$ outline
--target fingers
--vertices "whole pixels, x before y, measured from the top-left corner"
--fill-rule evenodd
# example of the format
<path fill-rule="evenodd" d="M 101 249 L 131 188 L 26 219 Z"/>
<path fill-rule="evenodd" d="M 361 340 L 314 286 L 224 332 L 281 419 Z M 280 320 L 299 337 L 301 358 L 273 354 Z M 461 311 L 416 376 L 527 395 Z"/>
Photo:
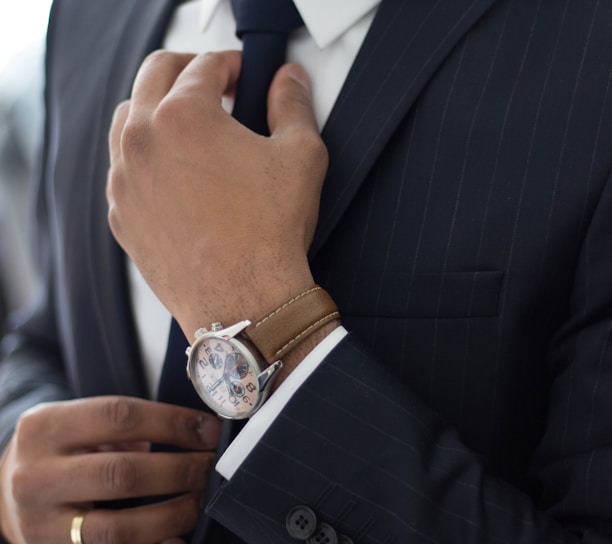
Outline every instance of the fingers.
<path fill-rule="evenodd" d="M 179 75 L 196 56 L 192 54 L 175 53 L 161 50 L 154 52 L 145 58 L 138 71 L 132 89 L 132 100 L 137 108 L 144 108 L 150 110 L 154 110 L 173 86 Z"/>
<path fill-rule="evenodd" d="M 175 82 L 178 75 L 193 58 L 193 54 L 172 53 L 160 50 L 152 53 L 145 58 L 136 75 L 132 90 L 131 99 L 123 101 L 116 107 L 109 132 L 109 145 L 111 164 L 115 164 L 119 162 L 121 155 L 121 137 L 127 120 L 130 115 L 141 117 L 145 117 L 155 110 Z"/>
<path fill-rule="evenodd" d="M 191 532 L 196 524 L 200 506 L 200 495 L 189 494 L 177 498 L 147 506 L 117 510 L 92 509 L 87 512 L 81 528 L 82 541 L 87 544 L 155 544 L 162 541 L 181 542 L 179 536 Z M 52 517 L 42 526 L 44 530 L 41 539 L 32 539 L 31 542 L 66 542 L 73 518 L 79 511 L 65 509 L 65 514 Z"/>
<path fill-rule="evenodd" d="M 128 117 L 140 120 L 148 119 L 166 97 L 188 96 L 202 98 L 211 98 L 220 105 L 223 95 L 232 93 L 239 75 L 242 55 L 236 51 L 232 51 L 199 55 L 176 53 L 159 50 L 149 55 L 143 62 L 136 76 L 132 90 L 131 100 L 120 103 L 116 108 L 109 134 L 109 144 L 111 164 L 117 163 L 121 155 L 121 139 Z"/>
<path fill-rule="evenodd" d="M 18 437 L 22 440 L 45 445 L 48 450 L 65 453 L 94 449 L 101 444 L 120 444 L 128 442 L 152 442 L 178 446 L 185 449 L 204 450 L 212 450 L 216 448 L 219 439 L 221 423 L 215 416 L 187 408 L 129 397 L 96 397 L 40 406 L 38 410 L 31 411 L 20 420 Z"/>
<path fill-rule="evenodd" d="M 197 521 L 200 505 L 200 495 L 188 495 L 148 506 L 115 511 L 94 510 L 89 513 L 85 520 L 82 533 L 84 542 L 88 544 L 105 544 L 110 542 L 120 544 L 150 544 L 177 537 L 193 530 Z"/>
<path fill-rule="evenodd" d="M 32 467 L 28 478 L 30 485 L 22 478 L 22 496 L 28 487 L 30 491 L 30 500 L 51 504 L 56 498 L 61 496 L 64 503 L 79 503 L 114 500 L 129 498 L 168 495 L 189 492 L 204 492 L 214 460 L 214 453 L 153 453 L 136 452 L 116 453 L 104 453 L 86 454 L 56 458 L 42 467 Z"/>
<path fill-rule="evenodd" d="M 319 133 L 313 108 L 311 86 L 309 77 L 301 66 L 296 64 L 287 64 L 279 69 L 271 85 L 268 97 L 268 122 L 271 134 L 275 137 L 291 131 Z"/>
<path fill-rule="evenodd" d="M 168 94 L 172 96 L 197 96 L 203 98 L 207 97 L 211 98 L 220 105 L 224 95 L 230 93 L 235 86 L 240 72 L 241 62 L 241 53 L 237 51 L 225 51 L 217 53 L 209 53 L 196 56 L 178 76 L 172 88 Z"/>
<path fill-rule="evenodd" d="M 196 524 L 199 513 L 201 497 L 199 494 L 187 494 L 169 500 L 149 505 L 118 510 L 91 509 L 91 505 L 86 505 L 83 509 L 65 508 L 60 511 L 39 515 L 23 525 L 19 542 L 35 542 L 46 543 L 69 542 L 72 523 L 75 516 L 85 514 L 81 529 L 81 541 L 87 544 L 156 544 L 162 541 L 182 542 L 179 537 L 192 531 Z"/>

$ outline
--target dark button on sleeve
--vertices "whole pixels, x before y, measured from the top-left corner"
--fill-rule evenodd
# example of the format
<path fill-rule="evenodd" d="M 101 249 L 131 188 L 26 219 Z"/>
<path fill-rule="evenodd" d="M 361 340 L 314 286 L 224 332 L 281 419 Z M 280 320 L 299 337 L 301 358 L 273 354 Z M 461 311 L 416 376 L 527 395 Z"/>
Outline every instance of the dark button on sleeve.
<path fill-rule="evenodd" d="M 299 540 L 306 541 L 314 534 L 317 527 L 317 519 L 315 514 L 311 509 L 306 506 L 301 505 L 295 507 L 287 513 L 286 522 L 286 527 L 288 532 L 291 537 Z"/>
<path fill-rule="evenodd" d="M 334 528 L 328 524 L 324 523 L 320 523 L 316 528 L 316 530 L 312 536 L 307 540 L 307 544 L 338 544 L 338 539 L 337 534 Z"/>

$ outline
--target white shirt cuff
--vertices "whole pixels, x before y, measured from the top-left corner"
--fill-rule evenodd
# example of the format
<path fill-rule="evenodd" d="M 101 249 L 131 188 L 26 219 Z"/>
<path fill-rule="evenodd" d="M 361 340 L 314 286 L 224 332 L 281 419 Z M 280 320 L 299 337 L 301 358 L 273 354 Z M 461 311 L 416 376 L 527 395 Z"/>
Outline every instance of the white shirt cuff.
<path fill-rule="evenodd" d="M 339 326 L 314 348 L 292 372 L 287 378 L 248 422 L 242 430 L 231 443 L 216 465 L 216 469 L 226 480 L 230 480 L 234 474 L 259 441 L 294 394 L 325 358 L 340 342 L 347 334 L 346 328 Z"/>

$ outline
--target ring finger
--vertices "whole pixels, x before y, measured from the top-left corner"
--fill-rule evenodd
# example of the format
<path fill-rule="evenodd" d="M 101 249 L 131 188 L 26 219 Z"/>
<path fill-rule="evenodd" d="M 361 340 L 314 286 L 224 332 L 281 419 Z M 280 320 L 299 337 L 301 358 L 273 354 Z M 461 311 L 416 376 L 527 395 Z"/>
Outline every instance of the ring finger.
<path fill-rule="evenodd" d="M 193 530 L 197 520 L 200 504 L 200 495 L 190 494 L 151 505 L 120 510 L 112 510 L 94 509 L 87 512 L 80 528 L 80 540 L 70 539 L 75 544 L 106 544 L 111 542 L 115 544 L 153 544 L 166 540 L 179 537 Z M 63 533 L 70 532 L 75 517 L 82 514 L 78 512 L 73 511 L 64 516 L 59 517 L 64 525 Z M 65 537 L 56 541 L 66 541 Z"/>
<path fill-rule="evenodd" d="M 45 484 L 38 486 L 38 500 L 43 503 L 56 501 L 61 496 L 61 503 L 68 504 L 152 496 L 201 491 L 205 489 L 208 477 L 213 461 L 213 454 L 201 452 L 177 453 L 110 452 L 79 455 L 57 459 L 48 464 L 44 473 L 38 474 L 38 481 Z"/>

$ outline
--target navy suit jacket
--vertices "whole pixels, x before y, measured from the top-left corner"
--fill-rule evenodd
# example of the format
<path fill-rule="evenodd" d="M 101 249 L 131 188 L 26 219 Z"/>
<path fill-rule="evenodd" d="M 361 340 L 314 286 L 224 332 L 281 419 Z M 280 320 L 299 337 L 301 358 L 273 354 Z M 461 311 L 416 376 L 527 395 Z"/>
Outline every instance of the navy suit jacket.
<path fill-rule="evenodd" d="M 612 97 L 612 3 L 596 0 L 384 0 L 322 133 L 332 158 L 323 191 L 319 224 L 310 255 L 314 276 L 335 298 L 350 333 L 295 395 L 229 483 L 223 482 L 206 512 L 247 543 L 291 543 L 284 520 L 294 505 L 308 505 L 320 519 L 357 543 L 612 543 Z M 124 257 L 107 229 L 104 192 L 108 157 L 106 138 L 115 104 L 129 95 L 132 79 L 143 57 L 160 44 L 174 7 L 172 0 L 57 0 L 51 18 L 47 64 L 46 135 L 37 211 L 42 286 L 36 310 L 6 341 L 10 351 L 0 367 L 2 425 L 6 436 L 19 411 L 42 399 L 110 393 L 143 396 L 145 391 L 126 283 Z M 195 541 L 205 541 L 205 515 Z M 227 543 L 231 538 L 209 536 L 205 542 Z"/>

